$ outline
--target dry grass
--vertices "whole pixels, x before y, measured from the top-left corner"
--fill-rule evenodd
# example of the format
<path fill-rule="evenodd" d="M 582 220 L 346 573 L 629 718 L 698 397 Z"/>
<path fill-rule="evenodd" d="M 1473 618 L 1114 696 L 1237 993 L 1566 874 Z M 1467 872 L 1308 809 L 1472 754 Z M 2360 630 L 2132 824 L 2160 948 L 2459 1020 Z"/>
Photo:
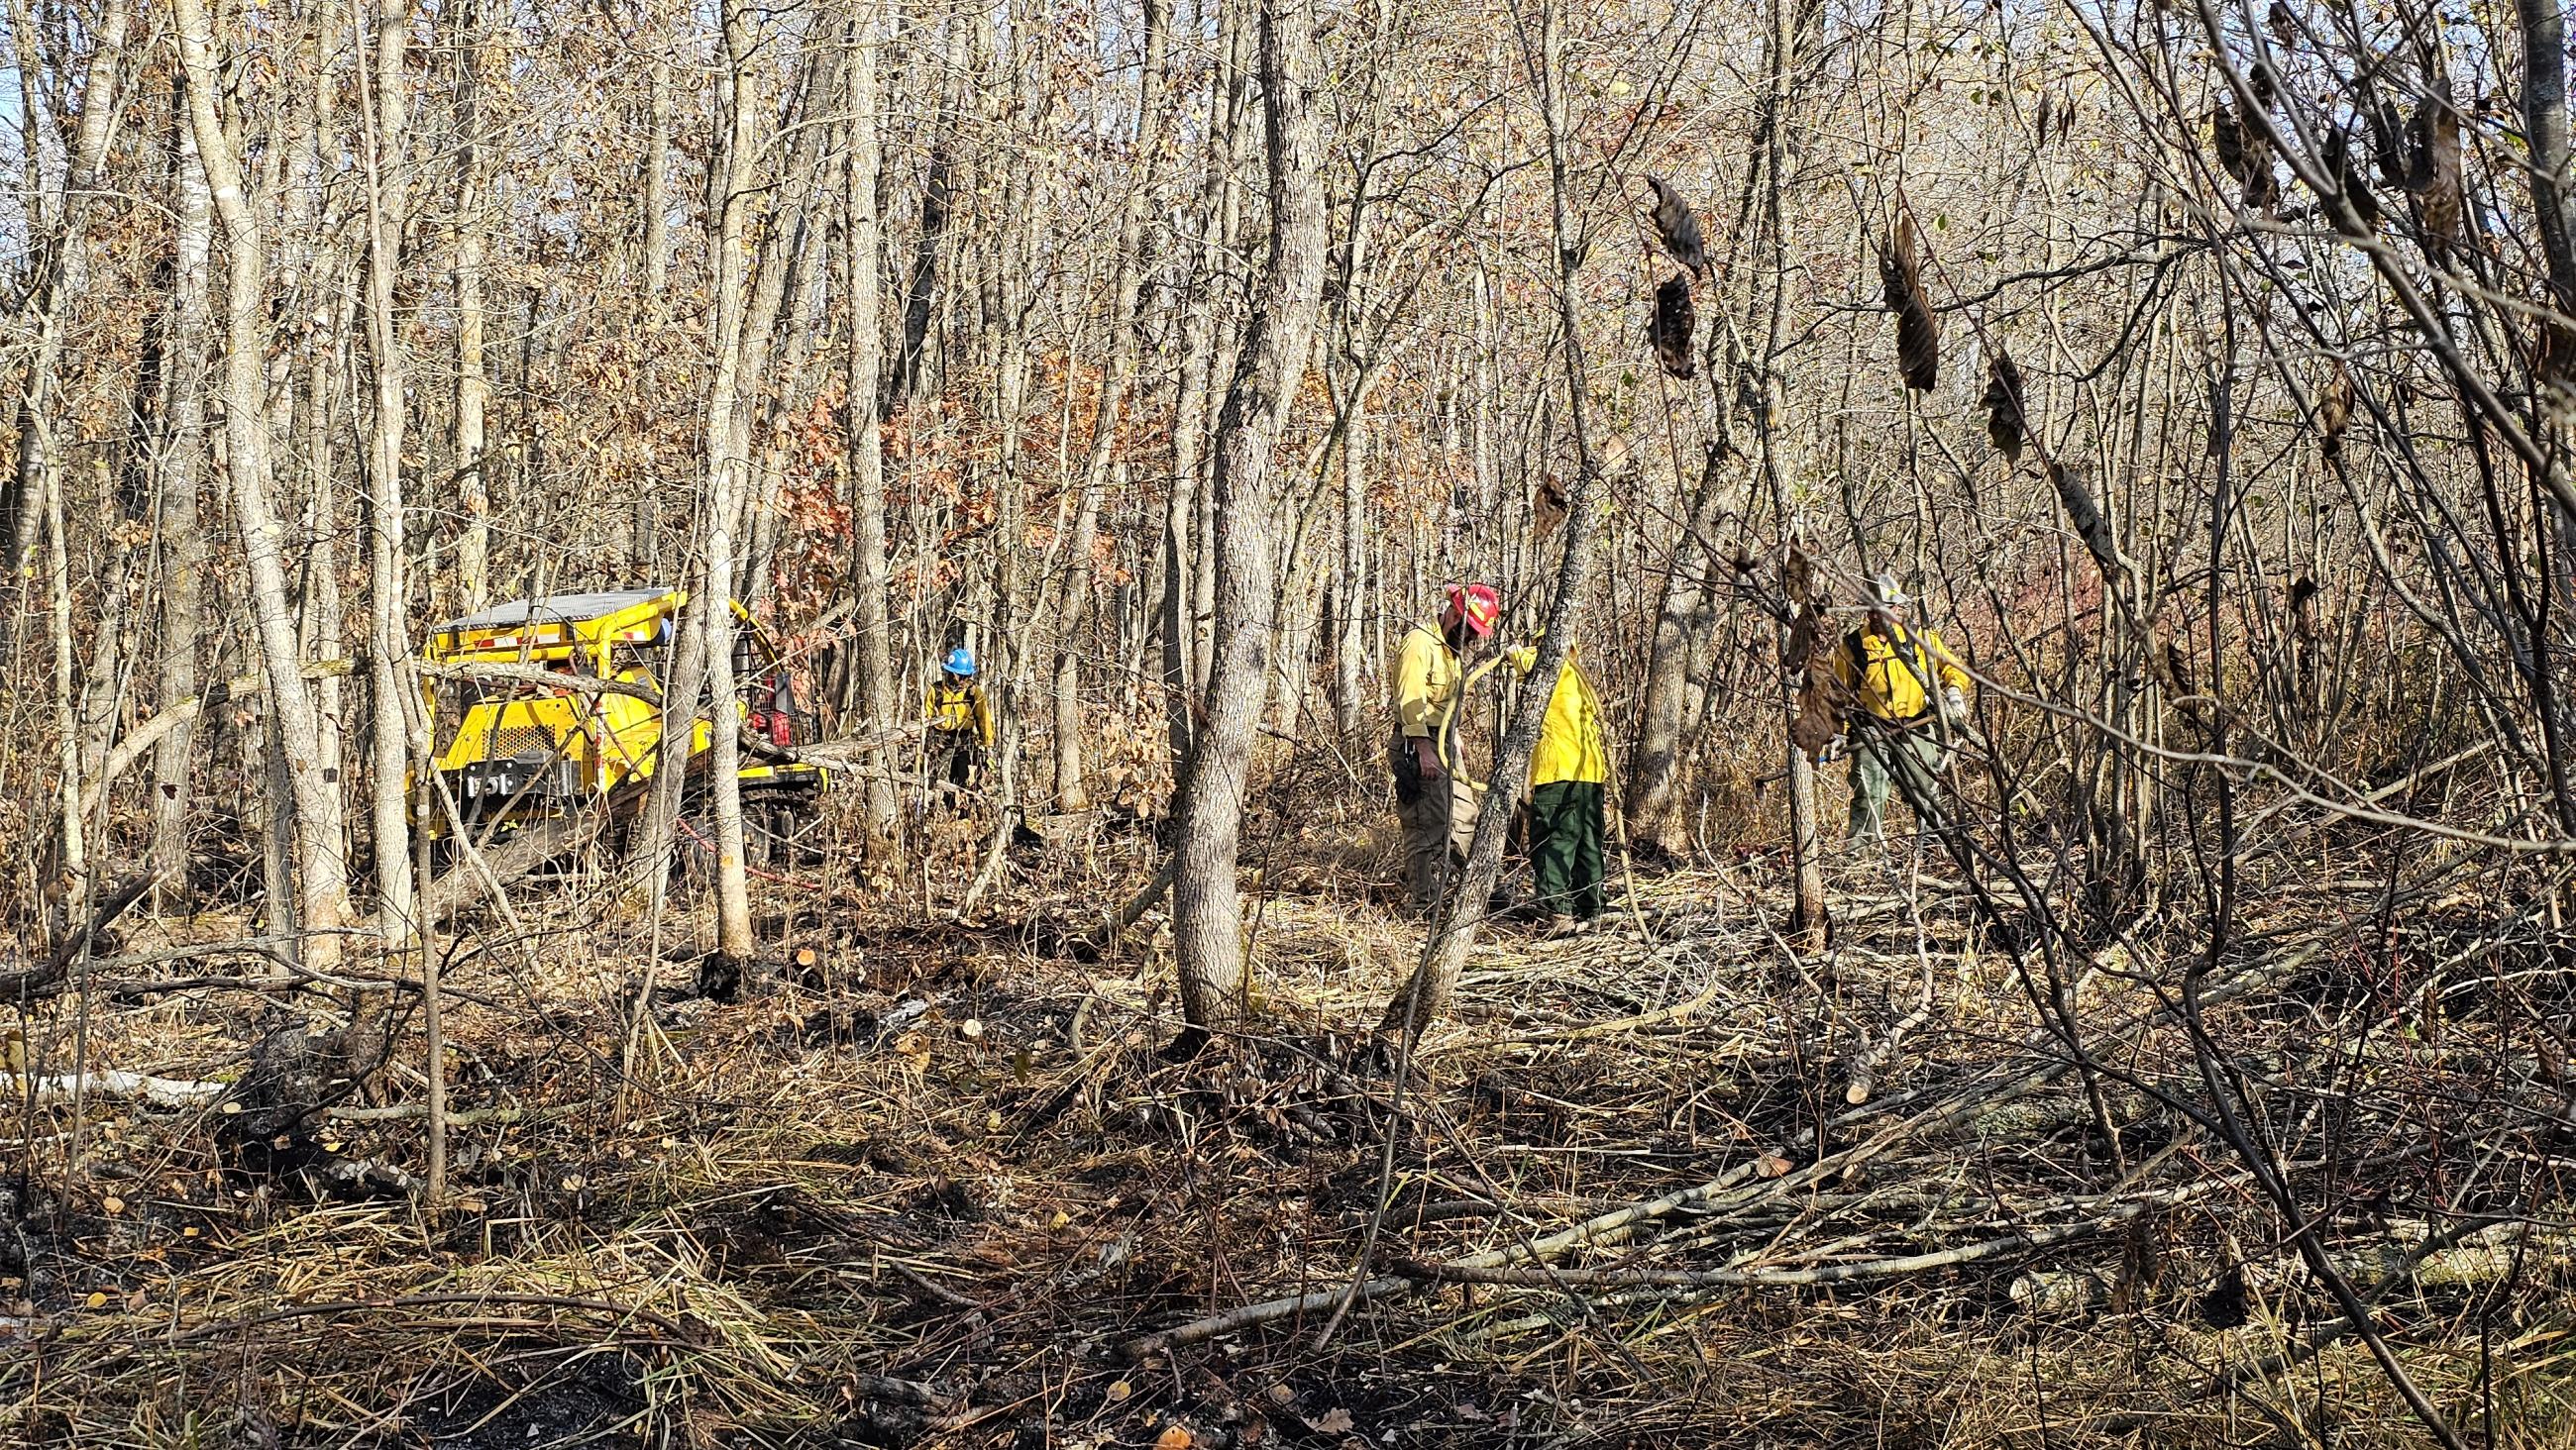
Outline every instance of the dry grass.
<path fill-rule="evenodd" d="M 1373 860 L 1323 813 L 1270 845 L 1256 943 L 1269 1033 L 1174 1067 L 1152 1055 L 1176 1027 L 1163 951 L 1146 932 L 1099 965 L 1036 954 L 1031 923 L 906 928 L 838 900 L 781 927 L 824 954 L 826 976 L 737 1006 L 665 1001 L 633 1082 L 618 1084 L 619 992 L 643 959 L 632 914 L 597 900 L 529 901 L 531 940 L 467 954 L 450 1026 L 462 1127 L 447 1201 L 315 1202 L 291 1176 L 256 1173 L 206 1118 L 95 1104 L 80 1175 L 64 1196 L 62 1105 L 12 1115 L 17 1277 L 0 1284 L 0 1436 L 34 1445 L 1173 1445 L 1654 1445 L 2056 1446 L 2418 1443 L 2418 1433 L 2355 1340 L 2299 1351 L 2333 1311 L 2284 1254 L 2240 1163 L 2138 1089 L 2191 1090 L 2188 1053 L 2154 995 L 2172 964 L 2106 956 L 2074 990 L 2099 1052 L 2135 1082 L 2108 1090 L 2125 1139 L 2112 1157 L 2004 956 L 1977 938 L 1944 892 L 1866 868 L 1842 878 L 1843 944 L 1795 958 L 1776 942 L 1780 884 L 1747 867 L 1639 881 L 1617 931 L 1554 943 L 1497 931 L 1472 959 L 1458 1016 L 1426 1041 L 1401 1114 L 1355 1050 L 1418 945 L 1418 928 L 1365 897 Z M 2462 1186 L 2504 1152 L 2536 1153 L 2521 1181 L 2561 1170 L 2500 1107 L 2444 1097 L 2496 1088 L 2513 1050 L 2464 1016 L 2441 1046 L 2325 1042 L 2282 985 L 2306 946 L 2243 961 L 2212 1025 L 2279 1079 L 2264 1099 L 2294 1151 L 2319 1140 L 2296 1116 L 2333 1109 L 2356 1168 L 2302 1170 L 2338 1253 L 2366 1266 L 2427 1175 Z M 2576 1443 L 2565 1255 L 2531 1251 L 2498 1282 L 2392 1287 L 2378 1325 L 2454 1422 L 2505 1447 Z M 1599 1283 L 1444 1284 L 1359 1305 L 1324 1346 L 1314 1311 L 1132 1362 L 1125 1346 L 1200 1316 L 1349 1282 L 1373 1207 L 1385 1208 L 1378 1270 L 1495 1255 L 1616 1207 L 1708 1181 L 1722 1189 L 1524 1273 L 1599 1275 Z M 258 998 L 229 991 L 93 1009 L 95 1060 L 177 1076 L 227 1072 L 264 1025 Z M 1825 1284 L 1646 1285 L 1641 1272 L 1785 1275 L 1904 1260 L 2059 1228 L 2063 1243 Z M 419 1165 L 417 1120 L 338 1121 L 292 1149 Z M 1033 863 L 1034 921 L 1077 918 L 1104 894 L 1090 864 Z M 1889 1057 L 1868 1105 L 1843 1101 L 1854 1056 L 1924 1000 L 1933 1003 Z M 2251 1264 L 2241 1316 L 2223 1301 L 2227 1269 Z M 39 1043 L 69 1029 L 69 1012 L 28 1024 Z"/>

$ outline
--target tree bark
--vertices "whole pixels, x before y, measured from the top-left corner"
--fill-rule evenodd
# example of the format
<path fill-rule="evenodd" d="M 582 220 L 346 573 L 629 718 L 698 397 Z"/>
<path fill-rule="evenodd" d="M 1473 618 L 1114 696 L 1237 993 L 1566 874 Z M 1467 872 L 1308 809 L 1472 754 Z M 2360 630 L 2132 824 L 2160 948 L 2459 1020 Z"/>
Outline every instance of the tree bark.
<path fill-rule="evenodd" d="M 206 446 L 205 394 L 207 349 L 212 325 L 209 279 L 212 237 L 212 203 L 182 95 L 172 182 L 177 200 L 167 422 L 160 452 L 159 504 L 167 564 L 161 594 L 160 708 L 167 712 L 196 697 L 200 687 L 199 641 L 207 547 L 200 519 L 201 468 Z M 150 860 L 162 890 L 189 900 L 187 825 L 195 778 L 191 766 L 193 727 L 183 722 L 161 737 L 154 758 Z"/>
<path fill-rule="evenodd" d="M 87 229 L 121 108 L 116 99 L 130 18 L 129 0 L 107 0 L 83 80 L 81 110 L 58 225 L 41 265 L 34 294 L 35 345 L 19 399 L 17 468 L 0 524 L 0 545 L 8 579 L 24 579 L 47 484 L 57 403 L 53 394 L 62 347 L 62 316 L 67 298 L 82 294 L 88 274 Z M 21 102 L 33 113 L 38 104 L 32 74 L 21 64 Z M 26 31 L 27 17 L 22 9 L 13 18 L 24 60 L 34 39 Z M 27 220 L 31 233 L 39 228 L 41 187 L 29 195 Z M 39 157 L 27 157 L 31 175 L 42 181 Z"/>
<path fill-rule="evenodd" d="M 725 0 L 721 27 L 732 82 L 726 108 L 727 135 L 715 184 L 721 197 L 711 248 L 715 268 L 713 366 L 705 430 L 707 543 L 697 606 L 702 617 L 706 686 L 713 722 L 709 765 L 716 861 L 717 955 L 738 966 L 753 955 L 739 772 L 740 752 L 732 655 L 735 636 L 732 609 L 736 533 L 743 512 L 746 462 L 738 452 L 735 426 L 751 281 L 745 245 L 749 230 L 759 101 L 753 23 L 741 0 Z"/>
<path fill-rule="evenodd" d="M 845 243 L 843 294 L 850 332 L 845 383 L 846 470 L 851 494 L 854 533 L 853 624 L 861 733 L 874 735 L 893 727 L 897 714 L 889 624 L 890 569 L 882 434 L 883 350 L 883 223 L 876 203 L 881 172 L 878 69 L 881 21 L 874 0 L 856 0 L 849 19 L 853 49 L 846 62 L 849 155 L 844 187 Z M 868 846 L 875 853 L 890 850 L 897 836 L 898 805 L 889 770 L 874 771 L 864 785 Z"/>
<path fill-rule="evenodd" d="M 1637 739 L 1627 776 L 1631 833 L 1670 851 L 1678 826 L 1675 819 L 1683 760 L 1681 738 L 1690 690 L 1689 670 L 1698 640 L 1709 625 L 1707 574 L 1719 565 L 1705 544 L 1717 517 L 1724 452 L 1710 448 L 1690 506 L 1689 528 L 1673 541 L 1659 599 L 1640 710 Z"/>
<path fill-rule="evenodd" d="M 403 949 L 413 934 L 415 887 L 403 786 L 408 756 L 406 722 L 414 705 L 406 696 L 402 662 L 408 654 L 410 629 L 405 599 L 401 465 L 407 413 L 407 363 L 393 308 L 407 190 L 404 141 L 408 88 L 409 0 L 377 0 L 373 93 L 361 88 L 368 238 L 367 316 L 374 403 L 367 470 L 370 489 L 370 790 L 380 936 L 387 952 Z"/>
<path fill-rule="evenodd" d="M 294 798 L 299 932 L 307 933 L 300 960 L 316 971 L 330 971 L 341 955 L 336 929 L 346 914 L 346 867 L 342 852 L 342 799 L 338 781 L 324 779 L 319 761 L 319 722 L 312 692 L 303 677 L 284 564 L 284 529 L 270 506 L 265 357 L 267 299 L 265 247 L 250 206 L 236 152 L 217 109 L 221 90 L 206 0 L 174 0 L 194 139 L 223 226 L 229 255 L 224 383 L 227 449 L 226 466 L 249 579 L 254 633 L 270 688 L 271 717 Z"/>
<path fill-rule="evenodd" d="M 1197 744 L 1176 850 L 1175 933 L 1184 1010 L 1191 1027 L 1205 1031 L 1236 1019 L 1242 1012 L 1245 982 L 1237 861 L 1250 762 L 1264 702 L 1275 596 L 1273 453 L 1308 364 L 1324 270 L 1325 214 L 1320 175 L 1320 144 L 1310 95 L 1316 68 L 1312 0 L 1261 0 L 1258 17 L 1272 223 L 1265 277 L 1217 433 L 1217 624 L 1207 722 Z"/>
<path fill-rule="evenodd" d="M 450 454 L 458 489 L 456 505 L 466 518 L 457 551 L 458 599 L 463 612 L 477 612 L 489 603 L 490 541 L 490 491 L 485 469 L 487 411 L 490 392 L 486 353 L 485 282 L 489 229 L 485 192 L 489 182 L 489 149 L 484 143 L 483 71 L 495 60 L 491 23 L 483 0 L 468 0 L 454 41 L 459 53 L 455 102 L 459 181 L 455 246 L 455 389 Z M 666 111 L 656 122 L 667 127 L 667 76 L 661 98 Z M 648 206 L 658 205 L 655 186 L 647 179 Z"/>

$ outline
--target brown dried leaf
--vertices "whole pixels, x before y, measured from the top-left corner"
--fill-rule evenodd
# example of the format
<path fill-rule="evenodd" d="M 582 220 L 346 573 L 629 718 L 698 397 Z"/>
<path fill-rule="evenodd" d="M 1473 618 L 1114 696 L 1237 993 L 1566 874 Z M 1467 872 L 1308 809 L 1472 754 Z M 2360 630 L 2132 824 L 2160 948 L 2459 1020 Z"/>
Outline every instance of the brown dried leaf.
<path fill-rule="evenodd" d="M 2122 571 L 2109 525 L 2092 496 L 2081 469 L 2064 465 L 2053 465 L 2050 470 L 2051 479 L 2071 526 L 2084 543 L 2106 577 L 2115 577 Z"/>
<path fill-rule="evenodd" d="M 1649 340 L 1664 371 L 1679 380 L 1695 377 L 1692 343 L 1696 324 L 1695 313 L 1688 278 L 1676 274 L 1658 285 L 1648 331 Z"/>
<path fill-rule="evenodd" d="M 2027 434 L 2024 386 L 2017 367 L 1999 343 L 1990 360 L 1989 379 L 1984 398 L 1989 436 L 1994 446 L 2010 460 L 2017 462 L 2026 446 Z"/>
<path fill-rule="evenodd" d="M 2461 240 L 2463 215 L 2462 150 L 2458 116 L 2444 96 L 2437 94 L 2422 103 L 2411 126 L 2416 147 L 2410 175 L 2422 178 L 2418 205 L 2425 250 L 2437 262 Z"/>
<path fill-rule="evenodd" d="M 1647 180 L 1657 199 L 1653 219 L 1663 246 L 1676 262 L 1693 275 L 1706 276 L 1708 267 L 1700 225 L 1694 213 L 1677 189 L 1658 176 L 1648 175 Z"/>
<path fill-rule="evenodd" d="M 2329 460 L 2339 456 L 2341 438 L 2349 423 L 2353 405 L 2353 384 L 2348 368 L 2339 359 L 2323 385 L 2317 390 L 2316 421 L 2322 455 Z"/>
<path fill-rule="evenodd" d="M 2324 169 L 2356 216 L 2365 234 L 2375 230 L 2382 216 L 2381 209 L 2354 154 L 2349 134 L 2341 128 L 2328 133 L 2323 143 L 2321 159 Z"/>
<path fill-rule="evenodd" d="M 1939 360 L 1939 324 L 1923 285 L 1921 245 L 1910 215 L 1901 213 L 1886 240 L 1880 263 L 1885 304 L 1897 317 L 1898 367 L 1906 388 L 1927 392 L 1936 386 Z"/>

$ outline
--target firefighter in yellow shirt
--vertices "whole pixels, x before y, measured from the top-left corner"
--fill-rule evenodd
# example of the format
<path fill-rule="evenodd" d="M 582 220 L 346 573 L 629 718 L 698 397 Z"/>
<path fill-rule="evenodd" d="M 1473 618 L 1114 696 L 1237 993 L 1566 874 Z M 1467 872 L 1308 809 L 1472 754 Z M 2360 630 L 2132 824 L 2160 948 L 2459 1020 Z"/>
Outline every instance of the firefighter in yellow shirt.
<path fill-rule="evenodd" d="M 986 754 L 994 740 L 993 718 L 988 699 L 974 680 L 977 666 L 972 649 L 961 645 L 945 656 L 941 678 L 932 685 L 926 706 L 930 728 L 927 745 L 932 790 L 946 796 L 970 790 L 981 774 Z"/>
<path fill-rule="evenodd" d="M 1438 627 L 1417 624 L 1404 637 L 1393 675 L 1394 738 L 1390 741 L 1390 758 L 1403 826 L 1411 897 L 1415 904 L 1428 907 L 1441 897 L 1453 858 L 1462 861 L 1478 815 L 1475 790 L 1463 773 L 1457 735 L 1457 714 L 1467 681 L 1459 657 L 1477 642 L 1491 636 L 1500 619 L 1499 593 L 1489 584 L 1449 585 Z"/>
<path fill-rule="evenodd" d="M 1539 908 L 1548 914 L 1547 931 L 1552 936 L 1586 930 L 1606 905 L 1604 853 L 1606 783 L 1610 771 L 1606 735 L 1599 701 L 1568 647 L 1532 755 L 1530 775 L 1530 851 Z M 1540 650 L 1528 645 L 1511 653 L 1512 665 L 1524 674 L 1536 667 Z"/>
<path fill-rule="evenodd" d="M 1835 676 L 1852 694 L 1859 707 L 1844 722 L 1850 757 L 1851 801 L 1847 835 L 1850 840 L 1883 839 L 1885 810 L 1892 783 L 1904 795 L 1922 831 L 1937 828 L 1942 813 L 1939 778 L 1948 744 L 1966 724 L 1968 675 L 1935 630 L 1910 631 L 1900 620 L 1910 601 L 1889 573 L 1872 580 L 1873 603 L 1864 625 L 1850 633 L 1832 659 Z"/>

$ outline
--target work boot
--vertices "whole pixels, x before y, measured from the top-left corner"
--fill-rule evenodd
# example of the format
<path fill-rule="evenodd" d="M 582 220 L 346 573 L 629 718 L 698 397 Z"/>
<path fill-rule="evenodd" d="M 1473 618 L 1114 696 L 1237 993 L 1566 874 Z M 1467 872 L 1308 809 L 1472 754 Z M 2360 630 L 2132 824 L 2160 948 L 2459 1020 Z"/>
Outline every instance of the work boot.
<path fill-rule="evenodd" d="M 1543 934 L 1547 938 L 1559 938 L 1577 935 L 1584 927 L 1571 914 L 1557 913 L 1548 918 Z"/>

